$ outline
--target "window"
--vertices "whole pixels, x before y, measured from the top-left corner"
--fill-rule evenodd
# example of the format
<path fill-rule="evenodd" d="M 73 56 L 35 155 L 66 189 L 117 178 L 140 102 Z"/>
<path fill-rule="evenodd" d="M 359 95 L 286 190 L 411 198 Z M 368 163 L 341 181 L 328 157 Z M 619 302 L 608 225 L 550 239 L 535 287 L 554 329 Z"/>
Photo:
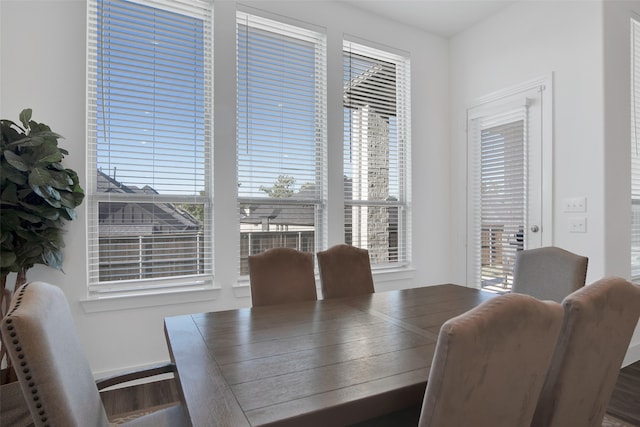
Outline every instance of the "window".
<path fill-rule="evenodd" d="M 326 133 L 326 57 L 325 36 L 317 32 L 248 14 L 243 12 L 237 12 L 237 147 L 238 193 L 240 232 L 240 275 L 248 275 L 248 256 L 275 247 L 288 247 L 311 253 L 323 246 L 324 228 Z"/>
<path fill-rule="evenodd" d="M 160 291 L 179 288 L 211 286 L 212 281 L 211 141 L 212 137 L 212 15 L 210 2 L 205 0 L 175 1 L 158 1 L 90 0 L 89 5 L 88 163 L 89 167 L 89 293 L 95 296 Z"/>
<path fill-rule="evenodd" d="M 631 24 L 631 111 L 631 275 L 632 279 L 638 279 L 640 276 L 640 81 L 638 80 L 640 75 L 640 22 L 632 19 Z"/>
<path fill-rule="evenodd" d="M 399 266 L 408 264 L 410 227 L 409 195 L 410 99 L 409 77 L 410 64 L 407 58 L 347 41 L 343 45 L 343 64 L 344 158 L 345 230 L 345 243 L 367 249 L 370 255 L 372 267 Z"/>

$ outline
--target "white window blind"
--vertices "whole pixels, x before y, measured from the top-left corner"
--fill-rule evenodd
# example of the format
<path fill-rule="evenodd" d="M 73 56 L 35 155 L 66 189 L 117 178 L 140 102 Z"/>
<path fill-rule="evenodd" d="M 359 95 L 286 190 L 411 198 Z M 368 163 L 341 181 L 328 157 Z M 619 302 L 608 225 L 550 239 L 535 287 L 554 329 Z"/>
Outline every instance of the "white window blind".
<path fill-rule="evenodd" d="M 409 58 L 348 41 L 343 41 L 343 78 L 344 144 L 345 242 L 368 250 L 373 268 L 407 265 L 409 261 L 410 214 L 409 210 L 410 162 L 410 63 Z"/>
<path fill-rule="evenodd" d="M 632 279 L 636 279 L 640 278 L 640 23 L 632 18 L 631 23 L 631 210 L 631 275 Z"/>
<path fill-rule="evenodd" d="M 243 12 L 237 12 L 237 157 L 240 234 L 240 275 L 248 275 L 248 256 L 275 247 L 289 247 L 304 251 L 313 252 L 324 244 L 324 199 L 326 175 L 326 43 L 324 34 L 295 25 L 279 22 Z"/>
<path fill-rule="evenodd" d="M 516 108 L 472 118 L 470 124 L 471 188 L 471 196 L 470 202 L 473 219 L 472 235 L 469 242 L 475 248 L 473 265 L 476 271 L 472 272 L 471 283 L 480 283 L 485 288 L 509 289 L 512 283 L 516 252 L 524 249 L 524 228 L 527 223 L 527 110 L 526 105 Z"/>
<path fill-rule="evenodd" d="M 89 224 L 89 291 L 93 295 L 140 292 L 160 292 L 177 287 L 201 287 L 212 283 L 211 139 L 212 135 L 212 11 L 209 0 L 146 0 L 142 1 L 106 0 L 90 0 L 88 4 L 88 56 Z"/>

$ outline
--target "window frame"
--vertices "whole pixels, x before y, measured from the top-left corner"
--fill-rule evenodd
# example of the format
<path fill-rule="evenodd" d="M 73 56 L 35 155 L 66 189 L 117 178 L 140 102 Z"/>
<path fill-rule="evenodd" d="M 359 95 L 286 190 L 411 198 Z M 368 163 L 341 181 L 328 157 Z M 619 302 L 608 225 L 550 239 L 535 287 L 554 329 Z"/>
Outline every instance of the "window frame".
<path fill-rule="evenodd" d="M 87 290 L 89 299 L 96 299 L 140 295 L 164 294 L 179 291 L 207 290 L 213 288 L 213 207 L 212 202 L 213 180 L 213 48 L 213 13 L 211 0 L 196 0 L 168 2 L 164 0 L 128 0 L 128 3 L 142 7 L 150 7 L 166 12 L 182 15 L 191 18 L 202 19 L 203 30 L 202 37 L 203 73 L 204 79 L 202 127 L 203 132 L 202 141 L 204 153 L 203 180 L 204 190 L 199 194 L 179 194 L 177 190 L 171 194 L 159 194 L 155 192 L 98 192 L 99 181 L 98 154 L 98 120 L 99 60 L 99 10 L 103 5 L 102 0 L 89 0 L 87 10 L 87 137 L 88 144 L 87 159 L 88 286 Z M 135 205 L 174 206 L 180 204 L 201 204 L 203 208 L 203 265 L 196 263 L 201 272 L 125 280 L 100 280 L 100 223 L 99 216 L 101 203 L 128 203 Z M 197 243 L 196 251 L 201 246 Z"/>
<path fill-rule="evenodd" d="M 395 120 L 397 152 L 397 184 L 398 200 L 373 200 L 349 198 L 354 190 L 347 180 L 347 152 L 353 143 L 350 135 L 351 123 L 346 117 L 347 105 L 343 102 L 343 116 L 344 136 L 343 140 L 344 202 L 343 214 L 345 242 L 370 250 L 371 268 L 378 271 L 408 267 L 411 263 L 411 223 L 412 219 L 411 200 L 411 59 L 408 53 L 384 47 L 372 46 L 372 43 L 349 35 L 343 41 L 342 48 L 344 100 L 347 96 L 346 67 L 345 62 L 350 55 L 369 59 L 380 63 L 391 64 L 395 69 L 394 89 L 397 94 L 393 100 L 396 109 L 389 114 L 395 113 Z M 366 241 L 355 242 L 348 238 L 349 230 L 347 216 L 353 216 L 353 210 L 363 207 L 397 209 L 397 230 L 396 261 L 391 260 L 393 248 L 387 253 L 386 262 L 377 262 L 375 251 L 369 248 L 368 236 L 364 237 Z M 380 89 L 383 96 L 388 102 L 390 98 L 385 98 L 385 93 L 389 88 L 385 87 Z M 388 164 L 392 164 L 391 157 L 386 157 Z M 387 227 L 387 238 L 390 240 Z"/>
<path fill-rule="evenodd" d="M 283 239 L 279 246 L 286 246 L 305 251 L 316 252 L 326 247 L 327 235 L 326 207 L 327 203 L 327 74 L 326 57 L 327 44 L 325 32 L 321 29 L 295 20 L 272 16 L 261 11 L 250 8 L 239 7 L 236 11 L 236 54 L 237 96 L 236 119 L 237 123 L 236 154 L 236 176 L 238 184 L 237 202 L 239 235 L 238 264 L 238 275 L 241 282 L 248 280 L 248 256 L 258 253 L 270 247 L 268 235 L 263 235 L 257 243 L 252 239 L 254 232 L 243 230 L 243 212 L 248 209 L 273 206 L 275 210 L 287 211 L 294 213 L 300 210 L 300 215 L 310 216 L 308 212 L 303 212 L 308 207 L 313 207 L 313 245 L 308 242 L 310 230 L 298 231 L 298 237 L 294 236 L 295 245 L 291 245 L 287 235 L 292 234 L 288 229 L 292 224 L 281 224 L 276 232 L 281 234 Z M 249 185 L 251 193 L 255 193 L 255 185 L 259 182 L 243 175 L 240 150 L 243 146 L 249 149 L 250 141 L 245 130 L 250 129 L 249 118 L 243 121 L 247 113 L 241 113 L 242 108 L 249 109 L 248 90 L 247 76 L 243 81 L 239 67 L 252 59 L 241 50 L 241 37 L 248 39 L 250 28 L 272 34 L 274 38 L 291 38 L 314 46 L 314 77 L 304 82 L 314 82 L 314 160 L 314 170 L 313 195 L 306 194 L 295 198 L 295 192 L 289 197 L 277 197 L 252 195 L 246 196 L 241 195 L 241 182 Z M 268 172 L 280 171 L 279 176 L 299 178 L 281 171 L 290 169 L 273 167 L 273 160 L 269 160 L 264 169 L 259 171 Z M 256 151 L 263 149 L 258 146 L 266 144 L 259 139 L 269 133 L 269 129 L 264 129 L 262 134 L 254 132 L 257 140 Z M 256 97 L 256 101 L 265 101 L 264 95 Z M 285 59 L 287 50 L 283 43 L 282 52 Z M 296 143 L 295 147 L 302 146 L 310 141 Z M 292 77 L 301 77 L 298 73 Z M 272 232 L 269 227 L 265 232 Z M 240 27 L 245 28 L 243 34 Z M 242 140 L 243 136 L 247 136 L 246 140 Z M 267 112 L 263 111 L 258 117 Z"/>

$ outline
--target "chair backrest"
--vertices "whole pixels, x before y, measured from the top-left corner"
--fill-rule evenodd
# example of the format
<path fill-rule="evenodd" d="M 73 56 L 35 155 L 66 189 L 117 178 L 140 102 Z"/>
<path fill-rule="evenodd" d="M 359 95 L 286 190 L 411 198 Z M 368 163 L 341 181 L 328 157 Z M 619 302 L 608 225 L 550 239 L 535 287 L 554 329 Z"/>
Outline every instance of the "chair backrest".
<path fill-rule="evenodd" d="M 369 254 L 367 250 L 344 244 L 338 244 L 325 251 L 321 251 L 317 253 L 317 258 L 323 298 L 330 298 L 359 295 L 372 293 L 375 291 L 370 264 Z"/>
<path fill-rule="evenodd" d="M 512 292 L 527 294 L 543 300 L 552 300 L 560 303 L 567 295 L 584 286 L 587 272 L 588 258 L 573 253 L 557 247 L 552 246 L 540 248 L 525 250 L 516 253 Z"/>
<path fill-rule="evenodd" d="M 313 254 L 288 248 L 273 248 L 259 254 L 248 257 L 252 303 L 253 307 L 308 300 L 317 300 L 317 295 L 314 271 Z"/>
<path fill-rule="evenodd" d="M 22 286 L 16 292 L 6 315 L 0 323 L 1 332 L 35 425 L 68 426 L 107 426 L 108 422 L 103 405 L 87 360 L 76 332 L 75 326 L 64 294 L 58 287 L 42 282 L 33 282 Z"/>
<path fill-rule="evenodd" d="M 429 376 L 419 423 L 419 427 L 472 426 L 479 427 L 528 427 L 531 421 L 558 336 L 563 314 L 560 304 L 552 301 L 541 301 L 529 296 L 520 294 L 506 294 L 487 301 L 473 309 L 444 323 L 440 330 Z"/>
<path fill-rule="evenodd" d="M 605 278 L 576 291 L 563 301 L 565 316 L 559 339 L 531 426 L 540 427 L 600 427 L 621 368 L 622 363 L 640 315 L 640 287 L 620 278 Z"/>

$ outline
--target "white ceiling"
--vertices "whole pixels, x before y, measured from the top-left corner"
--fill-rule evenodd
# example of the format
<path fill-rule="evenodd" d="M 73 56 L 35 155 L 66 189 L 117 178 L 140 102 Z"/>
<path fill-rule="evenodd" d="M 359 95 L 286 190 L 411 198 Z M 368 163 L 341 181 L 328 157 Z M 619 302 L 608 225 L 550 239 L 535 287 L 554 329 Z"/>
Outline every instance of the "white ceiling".
<path fill-rule="evenodd" d="M 518 0 L 342 0 L 342 2 L 362 10 L 408 25 L 448 38 L 470 27 Z"/>

